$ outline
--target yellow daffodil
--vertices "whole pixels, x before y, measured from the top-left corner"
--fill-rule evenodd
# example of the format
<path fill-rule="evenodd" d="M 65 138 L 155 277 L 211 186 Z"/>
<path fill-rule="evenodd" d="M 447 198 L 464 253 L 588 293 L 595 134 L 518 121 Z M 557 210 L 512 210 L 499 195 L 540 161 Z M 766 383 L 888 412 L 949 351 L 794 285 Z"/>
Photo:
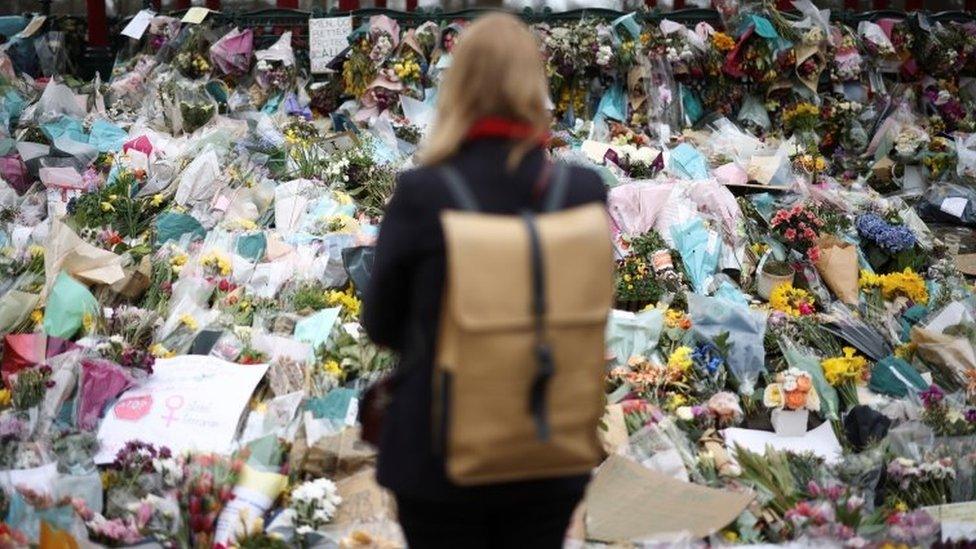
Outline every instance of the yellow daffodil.
<path fill-rule="evenodd" d="M 157 193 L 152 198 L 150 202 L 153 207 L 157 207 L 161 205 L 165 199 L 164 195 Z"/>
<path fill-rule="evenodd" d="M 175 356 L 175 352 L 169 350 L 160 343 L 154 343 L 149 349 L 150 353 L 157 358 L 170 358 Z"/>
<path fill-rule="evenodd" d="M 856 351 L 853 347 L 843 347 L 843 356 L 827 358 L 821 362 L 827 382 L 834 386 L 836 386 L 846 383 L 856 383 L 862 379 L 867 369 L 867 360 L 863 357 L 855 355 Z"/>

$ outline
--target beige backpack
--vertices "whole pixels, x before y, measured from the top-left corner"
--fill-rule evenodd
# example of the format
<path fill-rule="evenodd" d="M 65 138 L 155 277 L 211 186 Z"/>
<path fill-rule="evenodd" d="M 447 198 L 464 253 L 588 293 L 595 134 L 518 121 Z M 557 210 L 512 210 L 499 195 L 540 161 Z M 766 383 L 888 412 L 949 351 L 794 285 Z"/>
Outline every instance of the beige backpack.
<path fill-rule="evenodd" d="M 594 203 L 560 211 L 568 183 L 568 168 L 557 164 L 542 213 L 527 212 L 520 215 L 479 214 L 475 200 L 458 172 L 449 166 L 441 171 L 461 209 L 444 211 L 441 216 L 446 247 L 447 271 L 434 373 L 434 436 L 445 453 L 448 477 L 458 484 L 465 485 L 566 476 L 588 472 L 602 458 L 596 430 L 604 408 L 605 326 L 612 300 L 612 252 L 607 214 L 602 204 Z"/>

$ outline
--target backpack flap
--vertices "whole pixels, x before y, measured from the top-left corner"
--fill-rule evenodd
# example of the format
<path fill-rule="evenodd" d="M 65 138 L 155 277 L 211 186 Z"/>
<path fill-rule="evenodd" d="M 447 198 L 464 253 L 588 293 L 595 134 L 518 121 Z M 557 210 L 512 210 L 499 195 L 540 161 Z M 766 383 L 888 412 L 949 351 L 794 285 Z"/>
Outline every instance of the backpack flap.
<path fill-rule="evenodd" d="M 533 326 L 530 244 L 524 221 L 520 217 L 452 211 L 444 211 L 442 217 L 448 262 L 445 307 L 460 329 L 471 332 L 514 330 L 530 330 Z M 548 307 L 546 325 L 558 327 L 605 322 L 612 303 L 612 253 L 605 210 L 597 204 L 536 216 L 544 258 L 543 264 Z M 606 265 L 605 269 L 586 268 L 595 265 Z"/>

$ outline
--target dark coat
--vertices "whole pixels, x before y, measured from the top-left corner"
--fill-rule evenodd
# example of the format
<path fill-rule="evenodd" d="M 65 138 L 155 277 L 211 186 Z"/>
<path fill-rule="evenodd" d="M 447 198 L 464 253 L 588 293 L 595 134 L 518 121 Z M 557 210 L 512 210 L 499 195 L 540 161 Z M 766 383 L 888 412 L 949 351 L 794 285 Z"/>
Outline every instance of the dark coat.
<path fill-rule="evenodd" d="M 400 354 L 396 389 L 386 413 L 380 441 L 377 476 L 379 483 L 402 496 L 433 500 L 504 498 L 509 501 L 521 498 L 544 498 L 582 492 L 589 477 L 583 476 L 465 488 L 458 487 L 446 480 L 444 462 L 432 448 L 430 415 L 432 367 L 445 275 L 445 252 L 439 212 L 456 206 L 436 167 L 424 167 L 401 174 L 381 226 L 371 278 L 364 300 L 363 325 L 374 343 L 391 348 Z M 468 142 L 450 162 L 464 177 L 482 211 L 487 213 L 516 214 L 527 207 L 537 209 L 538 183 L 545 159 L 542 149 L 532 150 L 513 172 L 505 170 L 511 143 L 496 137 Z M 598 174 L 584 168 L 572 167 L 564 207 L 606 201 L 606 190 Z"/>

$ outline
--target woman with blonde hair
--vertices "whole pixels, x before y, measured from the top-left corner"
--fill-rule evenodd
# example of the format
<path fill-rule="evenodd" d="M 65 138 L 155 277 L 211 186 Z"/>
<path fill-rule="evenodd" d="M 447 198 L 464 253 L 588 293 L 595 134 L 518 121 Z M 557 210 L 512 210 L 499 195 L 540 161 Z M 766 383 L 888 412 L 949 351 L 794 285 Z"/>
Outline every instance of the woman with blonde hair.
<path fill-rule="evenodd" d="M 458 207 L 441 171 L 447 165 L 463 178 L 481 212 L 512 215 L 527 210 L 540 211 L 552 167 L 545 150 L 551 120 L 544 65 L 539 43 L 526 25 L 513 16 L 499 13 L 481 17 L 461 33 L 451 64 L 440 87 L 435 125 L 419 156 L 422 167 L 401 174 L 381 226 L 370 283 L 364 301 L 364 327 L 373 341 L 398 351 L 401 360 L 394 375 L 392 392 L 379 436 L 378 481 L 396 495 L 400 520 L 410 548 L 561 548 L 569 520 L 584 491 L 589 476 L 579 475 L 468 487 L 456 486 L 446 477 L 444 457 L 433 436 L 431 413 L 433 363 L 445 276 L 445 251 L 440 212 Z M 562 199 L 564 209 L 606 200 L 606 191 L 598 175 L 583 168 L 570 168 Z"/>

